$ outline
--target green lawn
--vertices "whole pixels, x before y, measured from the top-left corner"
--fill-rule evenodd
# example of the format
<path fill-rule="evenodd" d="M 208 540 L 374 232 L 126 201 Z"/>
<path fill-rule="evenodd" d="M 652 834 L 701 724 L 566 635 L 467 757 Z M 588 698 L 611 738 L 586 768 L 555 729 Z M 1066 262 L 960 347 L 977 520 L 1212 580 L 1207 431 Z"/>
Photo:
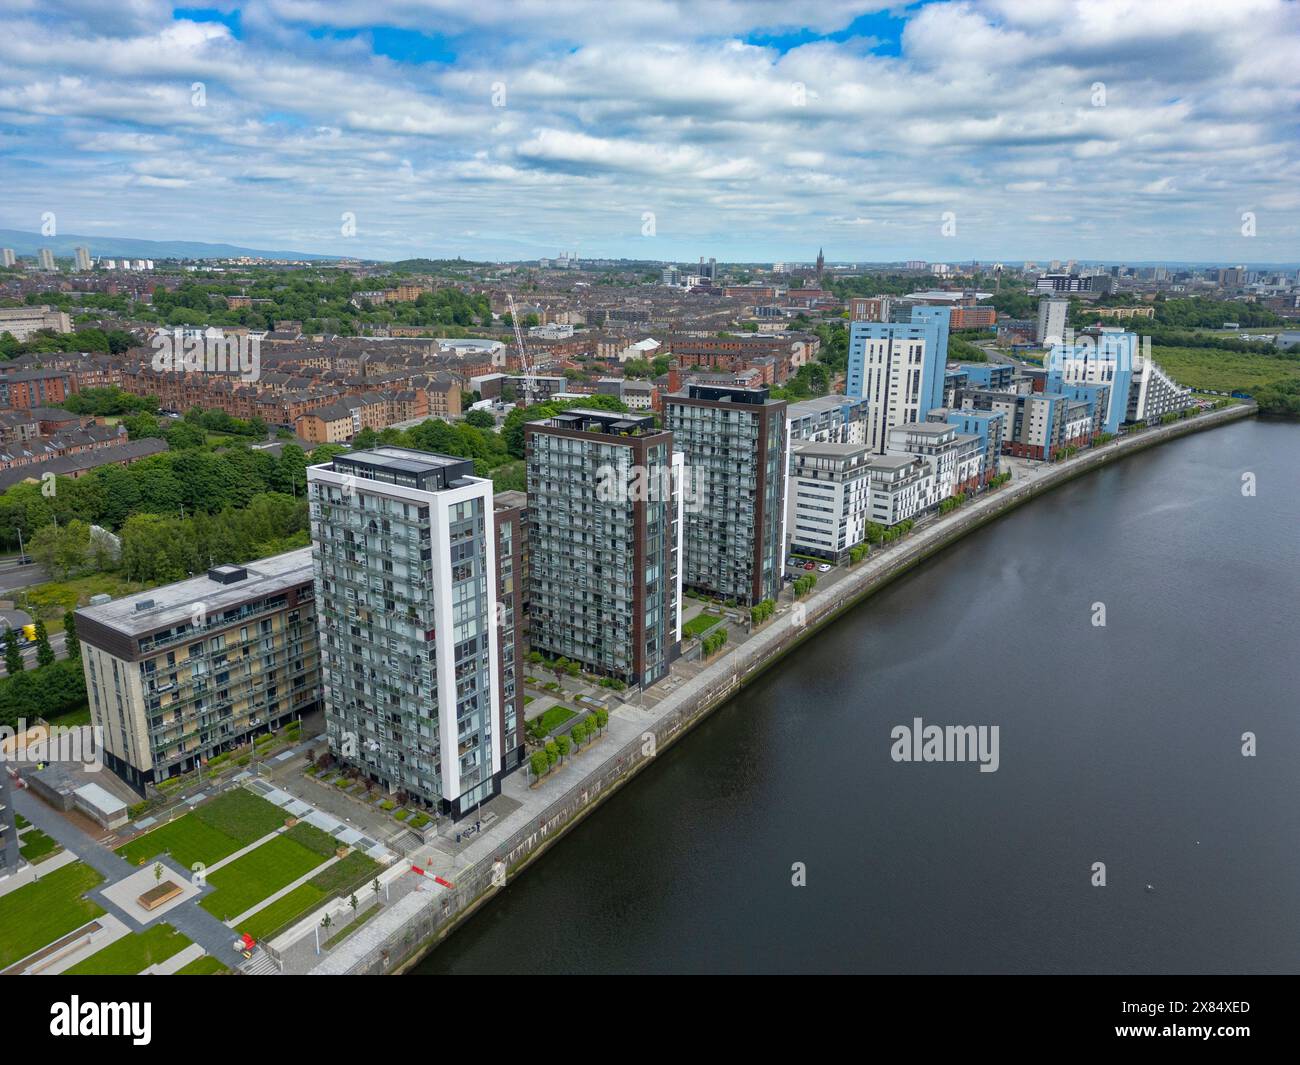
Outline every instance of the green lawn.
<path fill-rule="evenodd" d="M 562 705 L 555 705 L 543 712 L 540 717 L 530 722 L 530 726 L 534 731 L 544 735 L 576 716 L 574 711 Z"/>
<path fill-rule="evenodd" d="M 1170 347 L 1155 345 L 1152 350 L 1153 358 L 1180 384 L 1201 390 L 1250 392 L 1263 385 L 1285 380 L 1300 379 L 1300 360 L 1203 348 Z"/>
<path fill-rule="evenodd" d="M 191 868 L 197 861 L 209 866 L 282 826 L 286 816 L 281 809 L 241 788 L 236 788 L 185 815 L 118 848 L 116 852 L 132 864 L 141 865 L 167 851 L 180 864 Z"/>
<path fill-rule="evenodd" d="M 699 636 L 721 622 L 723 618 L 705 613 L 701 613 L 682 626 L 682 634 L 684 638 Z"/>
<path fill-rule="evenodd" d="M 178 970 L 174 975 L 213 975 L 227 973 L 231 971 L 216 958 L 210 955 L 206 955 L 187 964 Z"/>
<path fill-rule="evenodd" d="M 369 891 L 369 885 L 380 870 L 379 864 L 357 850 L 353 851 L 344 859 L 323 870 L 310 880 L 240 923 L 238 931 L 248 934 L 259 940 L 271 939 L 332 898 L 345 896 L 355 891 Z"/>
<path fill-rule="evenodd" d="M 126 935 L 65 971 L 70 975 L 135 975 L 151 965 L 164 961 L 191 945 L 191 940 L 168 924 L 161 923 L 142 932 Z"/>
<path fill-rule="evenodd" d="M 91 713 L 88 702 L 80 707 L 55 715 L 51 715 L 47 719 L 50 725 L 68 728 L 85 726 L 92 723 Z"/>
<path fill-rule="evenodd" d="M 20 850 L 22 857 L 35 864 L 43 858 L 51 855 L 61 849 L 60 845 L 53 839 L 38 829 L 32 828 L 25 832 L 20 839 Z"/>
<path fill-rule="evenodd" d="M 97 886 L 103 879 L 94 869 L 80 862 L 74 862 L 53 871 L 33 882 L 0 897 L 0 970 L 7 967 L 106 912 L 92 901 L 80 897 Z"/>
<path fill-rule="evenodd" d="M 325 856 L 293 835 L 298 829 L 312 826 L 300 825 L 290 832 L 275 837 L 232 863 L 210 874 L 207 880 L 216 890 L 201 900 L 201 905 L 219 919 L 224 921 L 243 913 L 258 902 L 309 872 L 326 860 Z"/>

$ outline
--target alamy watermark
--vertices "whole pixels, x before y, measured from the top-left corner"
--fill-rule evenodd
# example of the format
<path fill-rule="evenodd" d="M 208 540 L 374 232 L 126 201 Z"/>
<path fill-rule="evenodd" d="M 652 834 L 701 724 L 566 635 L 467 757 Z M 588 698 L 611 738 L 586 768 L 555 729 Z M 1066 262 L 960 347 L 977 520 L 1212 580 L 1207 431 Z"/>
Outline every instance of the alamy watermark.
<path fill-rule="evenodd" d="M 89 772 L 98 772 L 102 767 L 101 752 L 103 744 L 103 729 L 98 725 L 73 726 L 28 724 L 25 718 L 18 718 L 13 726 L 0 726 L 0 762 L 21 763 L 36 765 L 55 763 L 78 763 Z"/>
<path fill-rule="evenodd" d="M 243 382 L 252 382 L 260 379 L 260 338 L 240 335 L 211 336 L 178 328 L 171 332 L 158 332 L 150 340 L 154 351 L 151 367 L 158 373 L 191 373 L 238 374 Z"/>
<path fill-rule="evenodd" d="M 897 725 L 891 731 L 892 744 L 890 754 L 894 762 L 978 762 L 980 773 L 997 772 L 1000 763 L 999 744 L 1000 726 L 972 725 L 925 725 L 918 716 L 910 725 Z"/>
<path fill-rule="evenodd" d="M 596 500 L 601 503 L 672 502 L 680 495 L 684 512 L 694 514 L 704 510 L 707 480 L 705 467 L 680 466 L 680 478 L 674 478 L 674 469 L 668 466 L 648 468 L 639 465 L 623 466 L 603 465 L 596 470 Z"/>

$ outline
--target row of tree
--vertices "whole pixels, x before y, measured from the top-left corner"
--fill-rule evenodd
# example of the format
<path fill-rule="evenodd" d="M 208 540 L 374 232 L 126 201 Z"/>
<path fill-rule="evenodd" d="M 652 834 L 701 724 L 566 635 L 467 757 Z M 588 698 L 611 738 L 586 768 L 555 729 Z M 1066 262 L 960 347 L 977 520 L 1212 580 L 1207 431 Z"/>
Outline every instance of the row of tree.
<path fill-rule="evenodd" d="M 121 529 L 131 515 L 211 515 L 246 508 L 256 496 L 275 492 L 295 498 L 304 498 L 308 463 L 323 462 L 342 449 L 329 444 L 315 450 L 309 458 L 299 445 L 285 444 L 278 458 L 264 450 L 255 451 L 237 444 L 218 452 L 196 448 L 165 452 L 125 466 L 105 465 L 77 479 L 59 477 L 50 483 L 21 483 L 0 494 L 0 543 L 16 548 L 20 531 L 26 541 L 41 527 L 55 523 L 63 525 L 76 520 L 114 530 Z"/>
<path fill-rule="evenodd" d="M 50 719 L 85 706 L 87 698 L 78 640 L 72 611 L 66 611 L 63 624 L 66 635 L 67 658 L 57 661 L 43 621 L 37 621 L 37 669 L 26 670 L 16 632 L 10 628 L 4 635 L 4 652 L 7 674 L 0 682 L 0 726 L 15 727 L 21 718 L 31 722 L 37 717 Z"/>

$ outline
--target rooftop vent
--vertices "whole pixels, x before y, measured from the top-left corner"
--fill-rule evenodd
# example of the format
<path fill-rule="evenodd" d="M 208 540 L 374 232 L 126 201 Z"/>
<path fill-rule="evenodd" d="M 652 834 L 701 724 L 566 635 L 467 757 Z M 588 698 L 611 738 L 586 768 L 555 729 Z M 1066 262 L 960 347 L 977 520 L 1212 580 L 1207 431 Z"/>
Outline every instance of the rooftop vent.
<path fill-rule="evenodd" d="M 145 611 L 153 608 L 155 604 L 153 599 L 143 599 L 135 602 L 135 611 L 140 612 Z"/>
<path fill-rule="evenodd" d="M 224 584 L 232 584 L 246 579 L 247 571 L 245 567 L 227 564 L 213 567 L 208 571 L 208 579 Z"/>

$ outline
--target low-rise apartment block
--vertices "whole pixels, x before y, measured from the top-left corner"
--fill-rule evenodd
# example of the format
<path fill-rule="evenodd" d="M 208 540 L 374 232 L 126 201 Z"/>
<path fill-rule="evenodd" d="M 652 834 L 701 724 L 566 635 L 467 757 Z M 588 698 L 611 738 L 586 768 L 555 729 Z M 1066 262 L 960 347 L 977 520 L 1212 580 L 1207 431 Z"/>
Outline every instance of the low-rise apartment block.
<path fill-rule="evenodd" d="M 110 769 L 137 790 L 194 769 L 223 752 L 320 706 L 320 686 L 311 550 L 305 548 L 242 565 L 215 566 L 206 575 L 75 611 L 93 725 L 102 729 L 104 760 Z"/>
<path fill-rule="evenodd" d="M 871 505 L 870 463 L 874 456 L 864 444 L 841 442 L 803 442 L 792 445 L 787 524 L 791 551 L 839 563 L 846 559 L 851 548 L 865 540 Z"/>

